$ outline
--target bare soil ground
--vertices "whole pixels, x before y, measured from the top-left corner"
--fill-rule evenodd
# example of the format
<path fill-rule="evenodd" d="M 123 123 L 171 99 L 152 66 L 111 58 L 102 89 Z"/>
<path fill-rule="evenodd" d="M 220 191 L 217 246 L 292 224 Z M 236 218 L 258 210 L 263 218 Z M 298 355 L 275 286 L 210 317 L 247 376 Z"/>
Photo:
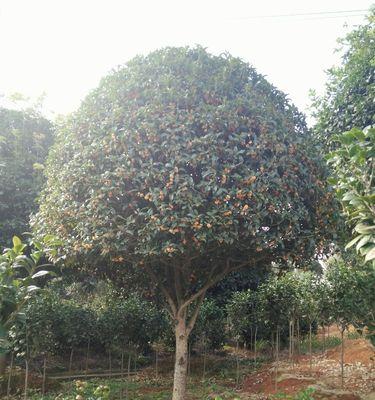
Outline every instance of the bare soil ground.
<path fill-rule="evenodd" d="M 353 340 L 345 339 L 344 344 L 345 349 L 344 358 L 344 387 L 341 389 L 341 369 L 340 365 L 341 345 L 325 352 L 325 354 L 314 355 L 311 370 L 310 369 L 310 358 L 306 356 L 300 357 L 297 363 L 292 363 L 284 357 L 279 363 L 276 382 L 276 363 L 267 364 L 259 371 L 250 375 L 245 379 L 241 396 L 244 399 L 270 399 L 274 393 L 281 392 L 288 394 L 295 394 L 304 389 L 311 387 L 315 389 L 313 399 L 358 400 L 362 399 L 375 400 L 375 348 L 366 340 L 362 338 Z"/>

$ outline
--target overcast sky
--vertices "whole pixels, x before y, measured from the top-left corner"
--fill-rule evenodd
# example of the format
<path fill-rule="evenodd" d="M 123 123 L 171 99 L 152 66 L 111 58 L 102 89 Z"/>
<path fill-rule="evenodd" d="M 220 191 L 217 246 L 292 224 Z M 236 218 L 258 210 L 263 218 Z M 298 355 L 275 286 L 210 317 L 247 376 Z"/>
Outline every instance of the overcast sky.
<path fill-rule="evenodd" d="M 338 61 L 338 55 L 334 53 L 337 37 L 364 21 L 363 12 L 318 14 L 318 13 L 369 9 L 374 0 L 261 0 L 42 0 L 0 0 L 0 94 L 4 96 L 17 92 L 33 97 L 46 93 L 45 110 L 56 113 L 67 113 L 75 110 L 88 92 L 97 85 L 100 79 L 114 67 L 125 62 L 138 54 L 144 54 L 161 47 L 199 44 L 216 54 L 227 51 L 250 63 L 272 83 L 285 92 L 300 109 L 307 112 L 309 89 L 323 90 L 326 77 L 324 71 Z M 311 14 L 294 16 L 289 14 Z"/>

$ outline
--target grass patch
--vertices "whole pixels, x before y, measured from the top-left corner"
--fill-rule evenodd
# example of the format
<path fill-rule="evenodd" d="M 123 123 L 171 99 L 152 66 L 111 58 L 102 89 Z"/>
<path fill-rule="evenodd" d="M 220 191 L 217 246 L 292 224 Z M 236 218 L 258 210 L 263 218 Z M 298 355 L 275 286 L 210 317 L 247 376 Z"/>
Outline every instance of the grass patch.
<path fill-rule="evenodd" d="M 29 400 L 118 400 L 122 399 L 141 400 L 168 400 L 171 398 L 172 384 L 172 378 L 149 379 L 143 377 L 138 380 L 135 378 L 128 383 L 120 379 L 96 379 L 85 381 L 65 382 L 59 390 L 55 392 L 50 392 L 43 397 L 39 391 L 29 390 Z M 238 399 L 233 383 L 229 380 L 228 382 L 211 378 L 206 380 L 201 380 L 194 378 L 190 378 L 188 385 L 189 400 L 231 400 Z M 12 398 L 16 399 L 20 399 L 24 396 L 20 395 Z"/>

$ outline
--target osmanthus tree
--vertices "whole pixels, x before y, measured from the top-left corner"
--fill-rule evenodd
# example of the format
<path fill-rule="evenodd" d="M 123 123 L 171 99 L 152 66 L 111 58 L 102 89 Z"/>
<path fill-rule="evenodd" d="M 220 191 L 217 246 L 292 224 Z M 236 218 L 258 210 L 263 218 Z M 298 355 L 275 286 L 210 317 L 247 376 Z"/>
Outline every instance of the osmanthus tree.
<path fill-rule="evenodd" d="M 303 117 L 281 92 L 271 85 L 249 65 L 229 55 L 213 56 L 200 47 L 192 48 L 168 48 L 156 51 L 145 57 L 137 57 L 102 80 L 98 88 L 89 95 L 76 113 L 60 127 L 56 146 L 52 150 L 46 171 L 48 183 L 41 198 L 40 210 L 34 221 L 36 235 L 52 232 L 65 242 L 59 255 L 84 260 L 92 274 L 96 260 L 99 270 L 104 264 L 109 272 L 120 265 L 125 271 L 129 264 L 146 274 L 164 295 L 171 316 L 175 322 L 176 352 L 173 399 L 184 399 L 186 390 L 187 354 L 188 337 L 193 328 L 207 290 L 231 272 L 244 267 L 256 268 L 274 261 L 288 259 L 296 263 L 320 252 L 328 231 L 335 225 L 331 223 L 333 199 L 325 184 L 325 170 L 311 144 Z"/>

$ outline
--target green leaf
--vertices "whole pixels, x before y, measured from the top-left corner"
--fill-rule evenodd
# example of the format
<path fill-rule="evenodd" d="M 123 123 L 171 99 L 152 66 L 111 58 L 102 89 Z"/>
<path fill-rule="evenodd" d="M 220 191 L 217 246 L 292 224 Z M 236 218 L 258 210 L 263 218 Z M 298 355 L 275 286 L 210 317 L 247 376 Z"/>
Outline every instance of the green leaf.
<path fill-rule="evenodd" d="M 50 271 L 42 270 L 40 271 L 39 271 L 33 275 L 32 274 L 32 279 L 38 278 L 46 275 L 50 274 Z"/>
<path fill-rule="evenodd" d="M 366 262 L 375 259 L 375 245 L 366 255 L 365 260 Z"/>
<path fill-rule="evenodd" d="M 352 240 L 345 246 L 345 250 L 349 249 L 351 247 L 356 243 L 362 238 L 362 235 L 360 235 L 356 237 Z"/>
<path fill-rule="evenodd" d="M 355 231 L 361 234 L 375 233 L 375 225 L 368 225 L 361 223 L 359 224 L 358 224 L 354 227 Z"/>
<path fill-rule="evenodd" d="M 17 247 L 22 246 L 22 242 L 20 238 L 16 236 L 13 236 L 12 240 L 14 248 L 15 247 Z"/>
<path fill-rule="evenodd" d="M 360 248 L 369 242 L 372 238 L 372 236 L 370 235 L 365 235 L 367 236 L 363 236 L 356 246 L 356 250 L 359 251 Z"/>

